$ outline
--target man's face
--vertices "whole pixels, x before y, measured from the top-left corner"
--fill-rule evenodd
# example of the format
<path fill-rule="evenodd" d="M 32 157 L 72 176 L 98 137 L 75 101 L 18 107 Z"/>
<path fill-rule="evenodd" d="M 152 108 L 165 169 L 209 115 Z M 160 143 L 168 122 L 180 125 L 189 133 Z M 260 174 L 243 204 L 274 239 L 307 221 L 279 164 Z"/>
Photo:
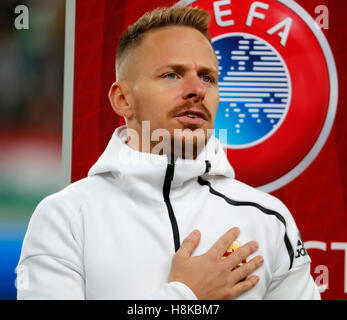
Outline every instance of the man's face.
<path fill-rule="evenodd" d="M 144 38 L 140 45 L 134 49 L 131 58 L 129 89 L 128 101 L 134 112 L 133 117 L 127 120 L 128 127 L 134 129 L 140 134 L 142 121 L 150 121 L 151 132 L 157 129 L 166 129 L 173 138 L 175 129 L 190 129 L 194 132 L 198 131 L 205 133 L 203 138 L 200 133 L 198 138 L 206 143 L 207 130 L 214 128 L 214 121 L 219 101 L 218 78 L 218 62 L 211 44 L 199 31 L 188 27 L 173 26 L 152 30 L 145 34 Z M 175 139 L 182 139 L 181 135 L 176 131 Z"/>

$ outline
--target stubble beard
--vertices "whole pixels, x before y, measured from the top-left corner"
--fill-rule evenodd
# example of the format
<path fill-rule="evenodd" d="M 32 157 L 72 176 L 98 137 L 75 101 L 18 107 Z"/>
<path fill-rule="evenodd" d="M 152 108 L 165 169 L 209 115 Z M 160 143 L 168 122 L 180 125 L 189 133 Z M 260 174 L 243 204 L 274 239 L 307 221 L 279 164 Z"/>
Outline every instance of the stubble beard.
<path fill-rule="evenodd" d="M 177 158 L 178 157 L 189 160 L 194 160 L 205 147 L 213 131 L 212 129 L 194 128 L 175 128 L 170 130 L 163 128 L 151 129 L 150 121 L 142 121 L 141 131 L 128 127 L 127 130 L 128 141 L 127 142 L 128 146 L 141 152 L 150 153 L 161 155 L 173 155 Z"/>

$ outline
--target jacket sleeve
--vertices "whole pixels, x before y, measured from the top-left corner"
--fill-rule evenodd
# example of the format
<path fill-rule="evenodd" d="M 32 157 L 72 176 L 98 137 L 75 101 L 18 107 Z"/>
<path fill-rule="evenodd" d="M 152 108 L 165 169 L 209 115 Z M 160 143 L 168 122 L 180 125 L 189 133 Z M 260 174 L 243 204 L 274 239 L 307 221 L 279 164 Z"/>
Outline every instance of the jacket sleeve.
<path fill-rule="evenodd" d="M 16 283 L 18 300 L 83 300 L 87 298 L 85 292 L 85 278 L 83 260 L 83 228 L 79 211 L 69 203 L 65 197 L 55 194 L 43 200 L 38 206 L 31 217 L 23 243 L 20 259 L 17 268 L 17 276 Z M 138 297 L 138 299 L 163 300 L 193 300 L 197 299 L 188 286 L 179 282 L 165 283 L 157 290 Z"/>
<path fill-rule="evenodd" d="M 21 300 L 26 299 L 84 299 L 84 273 L 82 263 L 82 244 L 76 223 L 72 222 L 76 213 L 76 209 L 71 208 L 63 199 L 54 195 L 45 199 L 39 204 L 31 218 L 28 227 L 23 243 L 20 259 L 17 268 L 17 278 L 16 282 L 17 290 L 17 299 Z"/>
<path fill-rule="evenodd" d="M 310 263 L 305 264 L 291 270 L 282 276 L 277 278 L 274 278 L 267 292 L 265 299 L 268 300 L 319 300 L 321 299 L 319 291 L 310 274 Z"/>
<path fill-rule="evenodd" d="M 304 243 L 302 239 L 293 217 L 285 205 L 281 203 L 280 211 L 284 218 L 285 224 L 278 236 L 278 246 L 276 252 L 276 263 L 274 267 L 272 280 L 270 285 L 268 288 L 264 299 L 283 300 L 319 300 L 321 299 L 319 291 L 310 273 L 311 260 L 304 246 Z"/>

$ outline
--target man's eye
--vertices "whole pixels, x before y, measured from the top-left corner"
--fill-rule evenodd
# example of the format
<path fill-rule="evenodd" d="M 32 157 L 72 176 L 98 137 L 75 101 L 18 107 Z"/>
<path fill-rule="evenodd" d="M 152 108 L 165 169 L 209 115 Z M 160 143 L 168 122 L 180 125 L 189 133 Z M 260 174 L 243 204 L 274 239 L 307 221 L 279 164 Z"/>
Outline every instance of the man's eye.
<path fill-rule="evenodd" d="M 212 82 L 213 79 L 209 76 L 208 75 L 205 75 L 201 76 L 202 81 L 205 82 Z"/>
<path fill-rule="evenodd" d="M 177 77 L 178 76 L 174 73 L 170 73 L 166 75 L 167 78 L 172 79 L 176 79 Z"/>

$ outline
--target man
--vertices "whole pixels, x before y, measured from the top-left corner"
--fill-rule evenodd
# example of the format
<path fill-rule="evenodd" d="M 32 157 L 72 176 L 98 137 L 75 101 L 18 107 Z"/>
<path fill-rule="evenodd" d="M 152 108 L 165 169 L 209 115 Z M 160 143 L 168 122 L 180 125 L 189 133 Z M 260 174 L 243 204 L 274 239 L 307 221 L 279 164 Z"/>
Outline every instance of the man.
<path fill-rule="evenodd" d="M 17 283 L 26 283 L 18 288 L 18 299 L 291 299 L 319 299 L 320 295 L 310 274 L 310 258 L 306 255 L 297 257 L 299 232 L 291 215 L 285 206 L 277 199 L 235 180 L 233 171 L 218 140 L 211 135 L 219 100 L 218 87 L 218 63 L 207 32 L 209 20 L 208 13 L 199 9 L 172 7 L 147 13 L 125 32 L 118 47 L 116 61 L 117 82 L 112 85 L 109 96 L 114 111 L 125 118 L 127 125 L 116 129 L 104 153 L 90 170 L 88 177 L 43 200 L 33 214 L 24 241 L 19 266 L 21 271 Z"/>

